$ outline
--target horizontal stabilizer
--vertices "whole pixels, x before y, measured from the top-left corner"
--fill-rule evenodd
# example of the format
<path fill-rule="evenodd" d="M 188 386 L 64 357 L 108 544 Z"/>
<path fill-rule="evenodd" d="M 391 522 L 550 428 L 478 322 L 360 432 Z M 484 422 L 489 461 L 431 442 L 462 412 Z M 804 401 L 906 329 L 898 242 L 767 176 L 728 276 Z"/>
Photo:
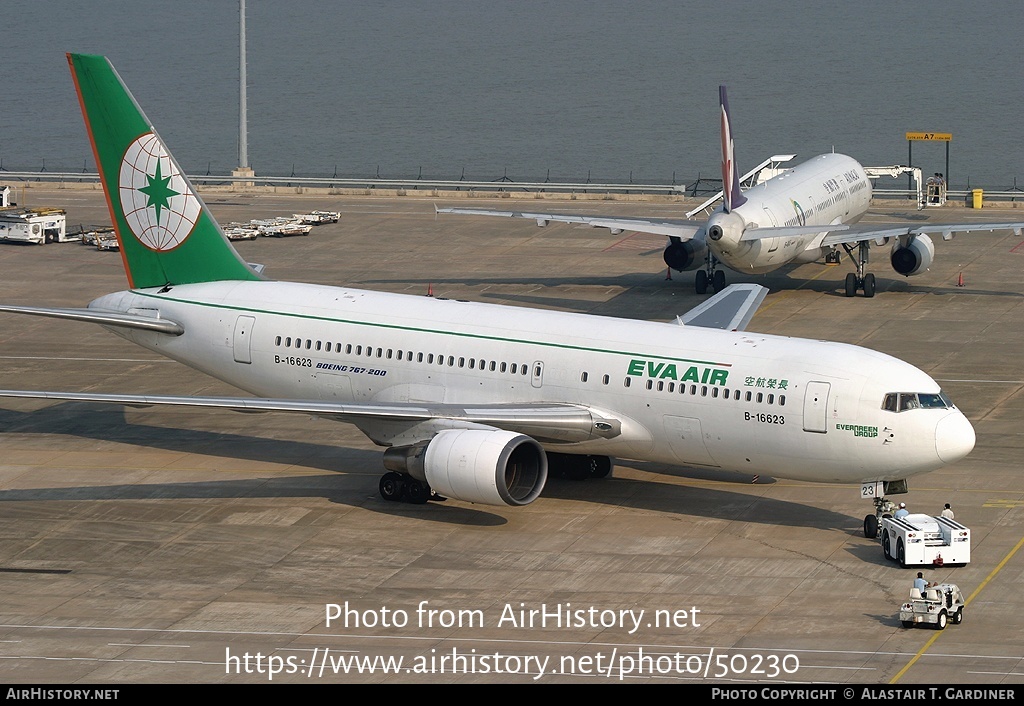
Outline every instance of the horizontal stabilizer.
<path fill-rule="evenodd" d="M 851 226 L 838 224 L 833 225 L 788 226 L 755 228 L 747 228 L 740 237 L 740 241 L 751 241 L 782 237 L 800 236 L 846 231 Z"/>
<path fill-rule="evenodd" d="M 610 229 L 614 234 L 625 230 L 675 237 L 685 240 L 693 238 L 696 233 L 705 226 L 705 221 L 689 220 L 655 220 L 635 218 L 622 218 L 598 214 L 585 215 L 541 213 L 458 208 L 435 208 L 436 213 L 446 213 L 450 214 L 492 216 L 528 219 L 536 221 L 538 225 L 545 225 L 549 222 L 575 223 Z"/>
<path fill-rule="evenodd" d="M 744 330 L 767 294 L 769 289 L 757 284 L 735 284 L 729 286 L 701 304 L 675 319 L 677 324 L 736 331 Z"/>
<path fill-rule="evenodd" d="M 0 305 L 0 312 L 7 312 L 81 321 L 103 325 L 152 331 L 178 336 L 184 334 L 184 328 L 178 323 L 165 319 L 95 309 L 81 308 L 53 308 Z"/>

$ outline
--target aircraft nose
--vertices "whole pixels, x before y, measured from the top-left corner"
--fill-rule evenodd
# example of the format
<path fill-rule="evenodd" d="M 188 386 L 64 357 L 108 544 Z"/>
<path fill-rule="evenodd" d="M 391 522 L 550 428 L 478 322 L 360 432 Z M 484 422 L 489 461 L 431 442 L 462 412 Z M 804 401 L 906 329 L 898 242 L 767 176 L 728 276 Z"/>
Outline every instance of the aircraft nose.
<path fill-rule="evenodd" d="M 969 420 L 961 413 L 957 411 L 942 418 L 936 425 L 936 452 L 939 458 L 945 463 L 952 463 L 961 459 L 968 455 L 974 447 L 976 439 L 975 432 Z"/>

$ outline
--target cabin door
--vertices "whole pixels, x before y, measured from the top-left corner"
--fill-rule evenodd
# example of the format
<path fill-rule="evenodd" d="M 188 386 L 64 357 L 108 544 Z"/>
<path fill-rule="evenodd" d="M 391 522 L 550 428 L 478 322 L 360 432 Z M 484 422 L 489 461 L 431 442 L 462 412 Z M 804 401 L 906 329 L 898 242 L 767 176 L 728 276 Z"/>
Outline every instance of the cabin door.
<path fill-rule="evenodd" d="M 805 431 L 819 433 L 827 433 L 827 408 L 830 389 L 830 383 L 817 381 L 810 381 L 807 386 L 805 394 L 803 413 Z"/>
<path fill-rule="evenodd" d="M 251 364 L 251 340 L 255 319 L 253 316 L 238 316 L 235 325 L 233 339 L 233 352 L 235 362 L 247 364 Z"/>

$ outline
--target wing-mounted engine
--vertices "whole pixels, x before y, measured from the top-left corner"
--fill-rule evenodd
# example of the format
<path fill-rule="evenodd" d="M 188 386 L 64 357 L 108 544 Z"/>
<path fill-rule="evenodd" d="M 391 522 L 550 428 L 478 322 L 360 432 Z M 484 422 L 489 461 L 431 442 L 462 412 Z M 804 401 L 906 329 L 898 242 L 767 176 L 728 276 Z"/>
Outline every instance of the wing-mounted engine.
<path fill-rule="evenodd" d="M 526 435 L 495 429 L 451 429 L 438 432 L 425 446 L 390 447 L 384 454 L 384 464 L 390 471 L 408 475 L 427 484 L 436 494 L 464 501 L 491 505 L 522 506 L 532 502 L 541 494 L 547 478 L 548 468 L 546 454 L 538 442 Z"/>
<path fill-rule="evenodd" d="M 930 238 L 924 234 L 919 234 L 908 236 L 901 236 L 894 243 L 891 254 L 891 265 L 896 272 L 905 276 L 917 275 L 928 270 L 934 258 L 934 246 Z"/>
<path fill-rule="evenodd" d="M 678 237 L 670 237 L 670 241 L 663 253 L 663 258 L 667 266 L 676 271 L 684 271 L 696 269 L 702 266 L 707 259 L 708 249 L 704 235 L 705 231 L 701 229 L 694 238 L 685 241 Z"/>

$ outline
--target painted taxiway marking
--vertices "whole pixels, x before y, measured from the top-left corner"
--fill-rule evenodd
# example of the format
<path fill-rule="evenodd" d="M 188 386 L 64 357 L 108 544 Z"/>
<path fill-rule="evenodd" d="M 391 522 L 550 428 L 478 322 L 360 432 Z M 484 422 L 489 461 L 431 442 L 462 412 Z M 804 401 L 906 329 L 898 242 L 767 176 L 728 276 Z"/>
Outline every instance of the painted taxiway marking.
<path fill-rule="evenodd" d="M 964 602 L 964 607 L 968 607 L 987 585 L 1003 568 L 1022 546 L 1024 546 L 1024 538 L 1023 537 L 993 569 L 975 590 Z M 930 648 L 945 631 L 945 630 L 935 633 L 921 648 L 903 669 L 902 669 L 890 680 L 889 684 L 896 684 L 902 677 Z"/>
<path fill-rule="evenodd" d="M 994 500 L 990 500 L 983 503 L 982 507 L 991 508 L 996 508 L 1011 509 L 1024 506 L 1024 499 L 1018 499 L 1014 500 L 1006 499 L 998 499 Z"/>

